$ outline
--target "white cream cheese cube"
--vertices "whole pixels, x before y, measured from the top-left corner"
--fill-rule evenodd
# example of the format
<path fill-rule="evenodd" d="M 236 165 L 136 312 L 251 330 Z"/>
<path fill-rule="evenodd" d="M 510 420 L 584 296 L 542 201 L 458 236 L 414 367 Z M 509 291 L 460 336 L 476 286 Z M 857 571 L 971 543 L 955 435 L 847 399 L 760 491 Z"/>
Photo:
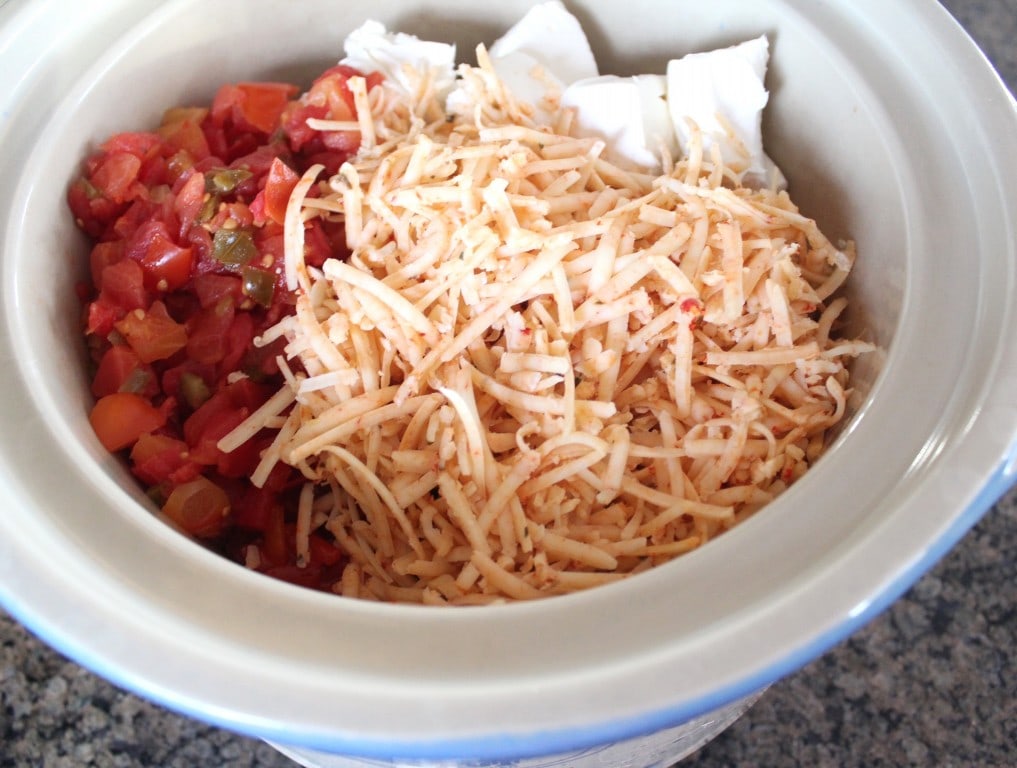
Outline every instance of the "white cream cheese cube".
<path fill-rule="evenodd" d="M 456 52 L 455 45 L 422 40 L 407 33 L 391 33 L 379 22 L 371 20 L 364 23 L 347 37 L 344 44 L 345 56 L 340 63 L 351 66 L 365 73 L 380 72 L 390 81 L 409 93 L 415 90 L 416 77 L 409 74 L 407 69 L 418 73 L 431 70 L 436 94 L 443 99 L 452 89 L 455 82 L 454 75 Z"/>
<path fill-rule="evenodd" d="M 657 75 L 642 75 L 635 77 L 603 76 L 577 81 L 565 89 L 561 106 L 576 109 L 575 129 L 578 136 L 603 138 L 606 144 L 605 158 L 622 166 L 648 170 L 659 169 L 662 147 L 673 156 L 676 149 L 676 140 L 665 101 L 665 77 Z"/>
<path fill-rule="evenodd" d="M 762 111 L 769 98 L 764 82 L 769 55 L 769 43 L 764 35 L 737 45 L 707 52 L 689 54 L 669 62 L 667 69 L 667 100 L 676 135 L 682 152 L 686 152 L 692 131 L 688 121 L 693 120 L 702 133 L 704 152 L 716 143 L 726 165 L 745 176 L 745 181 L 769 184 L 772 179 L 782 184 L 783 175 L 763 152 L 761 123 Z"/>
<path fill-rule="evenodd" d="M 489 47 L 488 54 L 496 74 L 516 99 L 533 107 L 535 122 L 550 125 L 559 106 L 562 93 L 574 81 L 598 76 L 598 70 L 591 48 L 579 22 L 559 0 L 551 0 L 532 7 L 519 21 Z M 453 90 L 446 105 L 450 112 L 463 113 L 469 111 L 473 98 L 466 87 L 460 86 Z"/>
<path fill-rule="evenodd" d="M 496 66 L 499 59 L 505 59 L 514 54 L 524 54 L 564 85 L 583 79 L 597 76 L 599 72 L 587 38 L 578 20 L 565 7 L 560 0 L 552 0 L 533 7 L 514 25 L 490 47 L 489 53 Z"/>

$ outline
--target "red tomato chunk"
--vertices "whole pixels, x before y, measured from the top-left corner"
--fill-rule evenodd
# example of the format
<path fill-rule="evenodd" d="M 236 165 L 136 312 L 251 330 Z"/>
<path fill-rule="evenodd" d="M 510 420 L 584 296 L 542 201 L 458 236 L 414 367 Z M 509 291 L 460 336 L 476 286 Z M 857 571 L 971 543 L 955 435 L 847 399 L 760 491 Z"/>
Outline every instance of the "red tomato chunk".
<path fill-rule="evenodd" d="M 93 364 L 91 425 L 104 448 L 121 456 L 170 521 L 217 552 L 280 579 L 312 588 L 331 589 L 346 556 L 329 534 L 319 530 L 310 537 L 307 561 L 297 562 L 295 538 L 296 501 L 303 478 L 286 465 L 277 465 L 260 488 L 249 480 L 272 436 L 259 433 L 229 454 L 218 449 L 218 441 L 256 410 L 283 384 L 275 360 L 283 342 L 256 348 L 253 339 L 294 310 L 295 298 L 286 288 L 283 267 L 283 227 L 288 199 L 301 175 L 314 162 L 333 172 L 360 146 L 358 131 L 321 132 L 307 126 L 306 119 L 356 120 L 355 104 L 346 82 L 359 72 L 340 65 L 327 70 L 302 94 L 295 85 L 270 82 L 245 82 L 221 86 L 210 105 L 170 107 L 155 130 L 122 132 L 109 137 L 83 164 L 81 175 L 71 182 L 66 198 L 78 225 L 93 241 L 89 259 L 90 284 L 83 287 L 82 329 Z M 307 263 L 320 265 L 326 258 L 346 255 L 342 232 L 315 222 L 306 231 Z M 367 76 L 368 88 L 380 83 L 380 75 Z"/>

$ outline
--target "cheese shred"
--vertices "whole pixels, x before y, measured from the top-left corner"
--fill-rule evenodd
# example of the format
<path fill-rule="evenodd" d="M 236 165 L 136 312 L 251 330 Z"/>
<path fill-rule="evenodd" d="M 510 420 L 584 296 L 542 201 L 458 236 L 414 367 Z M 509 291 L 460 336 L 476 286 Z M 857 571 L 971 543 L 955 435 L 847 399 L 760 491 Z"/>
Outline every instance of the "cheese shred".
<path fill-rule="evenodd" d="M 292 462 L 307 479 L 298 522 L 300 554 L 305 558 L 312 517 L 346 549 L 347 563 L 333 590 L 347 596 L 438 604 L 475 604 L 555 595 L 620 579 L 697 548 L 756 512 L 809 468 L 849 410 L 849 359 L 872 349 L 867 342 L 836 337 L 844 299 L 826 300 L 845 278 L 855 257 L 852 243 L 833 245 L 781 190 L 748 190 L 693 136 L 691 153 L 658 179 L 612 165 L 600 156 L 603 143 L 557 133 L 537 123 L 496 77 L 481 47 L 477 67 L 458 68 L 467 106 L 448 116 L 424 74 L 412 94 L 387 81 L 368 92 L 362 79 L 351 79 L 362 149 L 329 179 L 315 166 L 296 185 L 285 218 L 285 276 L 297 299 L 297 312 L 264 335 L 288 340 L 284 390 L 220 443 L 231 450 L 261 429 L 279 429 L 254 478 L 263 483 L 275 462 Z M 314 269 L 304 263 L 304 227 L 316 217 L 344 225 L 350 253 Z M 313 128 L 348 130 L 354 125 L 320 123 Z M 555 126 L 574 122 L 564 113 Z"/>

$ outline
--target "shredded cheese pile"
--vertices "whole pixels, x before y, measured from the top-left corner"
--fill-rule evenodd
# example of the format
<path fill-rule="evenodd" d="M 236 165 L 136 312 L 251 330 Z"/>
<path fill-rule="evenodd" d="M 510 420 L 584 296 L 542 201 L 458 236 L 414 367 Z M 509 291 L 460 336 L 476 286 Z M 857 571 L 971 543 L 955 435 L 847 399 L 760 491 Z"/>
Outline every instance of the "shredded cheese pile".
<path fill-rule="evenodd" d="M 701 546 L 770 502 L 816 460 L 845 411 L 849 385 L 845 359 L 871 349 L 865 342 L 837 339 L 833 329 L 847 302 L 831 298 L 851 270 L 854 246 L 835 247 L 783 192 L 744 189 L 716 154 L 704 156 L 700 142 L 678 163 L 664 157 L 665 174 L 653 178 L 604 161 L 602 140 L 570 136 L 571 113 L 561 110 L 553 127 L 536 124 L 533 109 L 504 90 L 481 47 L 477 67 L 460 66 L 461 81 L 472 100 L 460 114 L 448 116 L 425 72 L 411 97 L 386 83 L 368 92 L 361 77 L 349 81 L 359 109 L 356 123 L 315 123 L 320 130 L 360 130 L 363 149 L 330 180 L 312 168 L 293 192 L 286 221 L 286 276 L 298 295 L 297 310 L 257 342 L 286 337 L 285 388 L 220 444 L 232 449 L 265 427 L 278 430 L 252 480 L 262 484 L 277 461 L 294 465 L 307 479 L 298 508 L 297 548 L 305 558 L 309 532 L 323 526 L 350 555 L 335 592 L 352 597 L 433 604 L 471 604 L 560 594 L 624 578 Z M 342 220 L 351 256 L 314 270 L 302 261 L 304 223 L 315 216 Z"/>

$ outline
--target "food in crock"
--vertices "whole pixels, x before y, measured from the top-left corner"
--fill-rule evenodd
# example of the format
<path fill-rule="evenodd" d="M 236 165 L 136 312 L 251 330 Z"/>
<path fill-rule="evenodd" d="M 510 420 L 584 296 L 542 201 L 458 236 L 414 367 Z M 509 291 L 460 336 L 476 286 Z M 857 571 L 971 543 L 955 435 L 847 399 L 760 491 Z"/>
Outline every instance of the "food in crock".
<path fill-rule="evenodd" d="M 624 577 L 696 548 L 768 503 L 817 459 L 846 408 L 848 360 L 869 345 L 837 339 L 835 325 L 847 302 L 834 296 L 854 261 L 851 243 L 836 247 L 793 205 L 759 138 L 766 39 L 673 62 L 664 76 L 601 78 L 590 58 L 570 74 L 526 30 L 579 27 L 558 3 L 534 8 L 520 24 L 453 77 L 453 50 L 366 24 L 347 39 L 347 58 L 300 96 L 292 85 L 249 83 L 223 87 L 209 109 L 170 109 L 156 134 L 119 134 L 106 143 L 71 190 L 71 205 L 95 245 L 86 326 L 95 361 L 93 425 L 106 448 L 129 451 L 130 466 L 176 524 L 239 562 L 278 577 L 354 597 L 459 604 L 563 593 Z M 597 111 L 605 98 L 630 104 L 632 118 L 614 126 Z M 698 80 L 710 81 L 710 112 L 694 114 Z M 669 122 L 660 120 L 660 96 L 667 96 Z M 721 108 L 732 99 L 745 114 Z"/>

